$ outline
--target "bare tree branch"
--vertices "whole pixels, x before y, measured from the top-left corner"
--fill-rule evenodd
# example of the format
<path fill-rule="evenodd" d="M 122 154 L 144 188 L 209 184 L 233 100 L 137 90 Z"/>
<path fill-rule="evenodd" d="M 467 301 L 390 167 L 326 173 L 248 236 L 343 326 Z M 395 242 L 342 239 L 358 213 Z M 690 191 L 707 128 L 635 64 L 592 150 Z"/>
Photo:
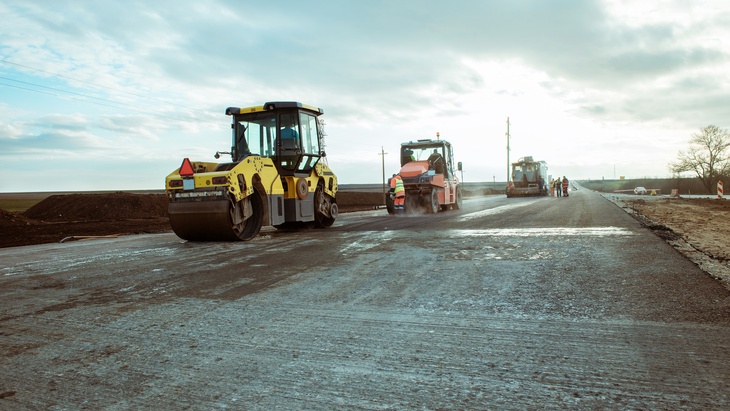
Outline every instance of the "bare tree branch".
<path fill-rule="evenodd" d="M 691 137 L 688 150 L 679 152 L 676 161 L 669 164 L 669 169 L 674 173 L 693 172 L 698 176 L 709 193 L 710 193 L 721 175 L 727 175 L 730 171 L 730 158 L 728 154 L 730 146 L 730 135 L 727 130 L 718 127 L 713 124 L 700 129 L 700 133 L 694 133 Z"/>

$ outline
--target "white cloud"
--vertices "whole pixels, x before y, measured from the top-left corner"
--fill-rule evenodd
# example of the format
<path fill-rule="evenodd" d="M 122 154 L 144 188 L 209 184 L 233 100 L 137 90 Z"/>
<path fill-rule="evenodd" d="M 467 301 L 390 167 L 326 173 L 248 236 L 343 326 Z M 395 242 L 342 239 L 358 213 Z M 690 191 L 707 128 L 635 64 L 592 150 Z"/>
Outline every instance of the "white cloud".
<path fill-rule="evenodd" d="M 722 2 L 587 0 L 520 1 L 398 2 L 383 0 L 364 2 L 286 1 L 272 2 L 171 1 L 137 2 L 32 1 L 0 5 L 4 28 L 0 36 L 0 101 L 0 152 L 56 157 L 59 152 L 81 158 L 105 158 L 107 167 L 148 167 L 165 163 L 172 170 L 185 155 L 211 161 L 213 152 L 230 146 L 229 118 L 223 114 L 226 106 L 247 106 L 275 100 L 297 100 L 324 108 L 328 134 L 328 159 L 343 183 L 381 181 L 381 147 L 390 154 L 385 156 L 389 174 L 398 167 L 396 153 L 401 141 L 433 137 L 436 131 L 453 143 L 458 161 L 464 161 L 467 181 L 504 180 L 506 149 L 506 117 L 512 120 L 512 159 L 528 154 L 547 160 L 554 172 L 579 177 L 611 176 L 615 165 L 623 176 L 666 176 L 666 165 L 697 128 L 712 123 L 726 128 L 730 98 L 729 6 Z M 152 168 L 137 181 L 146 188 L 161 187 L 159 169 Z"/>

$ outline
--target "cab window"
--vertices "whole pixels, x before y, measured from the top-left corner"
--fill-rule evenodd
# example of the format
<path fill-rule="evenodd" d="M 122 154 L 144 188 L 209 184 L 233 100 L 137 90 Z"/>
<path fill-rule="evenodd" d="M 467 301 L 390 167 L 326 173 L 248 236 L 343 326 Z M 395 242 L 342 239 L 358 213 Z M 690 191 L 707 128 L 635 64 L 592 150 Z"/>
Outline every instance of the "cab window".
<path fill-rule="evenodd" d="M 307 113 L 300 113 L 300 121 L 302 136 L 303 151 L 305 154 L 320 155 L 319 137 L 316 117 Z"/>
<path fill-rule="evenodd" d="M 247 155 L 258 155 L 264 157 L 274 157 L 274 141 L 276 130 L 276 121 L 275 117 L 267 113 L 260 113 L 255 116 L 248 116 L 244 118 L 240 118 L 235 122 L 234 131 L 234 148 L 236 152 L 236 156 L 239 161 Z"/>

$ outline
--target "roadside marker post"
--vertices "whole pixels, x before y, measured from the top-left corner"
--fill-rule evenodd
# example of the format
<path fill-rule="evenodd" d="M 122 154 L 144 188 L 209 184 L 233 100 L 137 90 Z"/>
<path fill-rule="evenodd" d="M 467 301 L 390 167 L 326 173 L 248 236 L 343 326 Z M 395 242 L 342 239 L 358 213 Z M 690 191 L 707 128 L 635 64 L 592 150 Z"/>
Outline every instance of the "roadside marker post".
<path fill-rule="evenodd" d="M 723 199 L 723 185 L 722 181 L 718 181 L 717 186 L 717 198 L 719 199 Z"/>

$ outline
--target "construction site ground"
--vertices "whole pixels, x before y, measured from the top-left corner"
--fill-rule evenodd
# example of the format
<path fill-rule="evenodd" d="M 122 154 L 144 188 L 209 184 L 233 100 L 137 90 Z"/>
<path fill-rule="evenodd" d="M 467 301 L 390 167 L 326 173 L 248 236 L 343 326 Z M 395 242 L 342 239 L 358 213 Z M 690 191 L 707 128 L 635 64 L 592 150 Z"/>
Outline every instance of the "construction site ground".
<path fill-rule="evenodd" d="M 167 215 L 167 197 L 163 194 L 143 194 L 127 192 L 56 194 L 30 193 L 0 194 L 0 248 L 28 245 L 81 240 L 102 237 L 164 232 L 171 230 Z M 617 204 L 653 230 L 702 269 L 730 286 L 730 201 L 711 197 L 697 198 L 604 194 L 606 198 Z M 338 195 L 338 205 L 342 213 L 383 208 L 383 194 L 375 191 L 343 191 Z M 27 210 L 6 211 L 2 206 L 11 209 L 18 204 L 33 204 Z M 479 192 L 469 192 L 466 197 L 480 196 Z"/>
<path fill-rule="evenodd" d="M 384 209 L 343 213 L 329 229 L 284 231 L 267 227 L 251 242 L 185 242 L 168 230 L 164 232 L 0 248 L 0 409 L 305 409 L 310 410 L 569 409 L 726 409 L 730 406 L 730 350 L 730 290 L 686 257 L 703 254 L 720 266 L 727 263 L 720 254 L 698 251 L 679 227 L 634 213 L 642 207 L 680 207 L 707 220 L 728 217 L 724 201 L 627 197 L 609 198 L 581 188 L 566 197 L 507 198 L 503 195 L 467 198 L 461 209 L 423 215 L 390 216 Z M 82 206 L 97 200 L 88 196 L 71 210 L 54 206 L 72 198 L 50 198 L 21 214 L 5 214 L 3 227 L 63 224 L 60 219 L 82 222 Z M 114 216 L 123 216 L 122 208 L 139 209 L 141 205 L 120 205 L 137 197 L 123 194 L 108 199 Z M 94 232 L 72 230 L 58 237 L 81 237 Z M 104 204 L 96 204 L 96 221 L 113 218 L 101 217 Z M 156 220 L 130 212 L 126 220 Z M 688 218 L 667 210 L 666 218 Z"/>
<path fill-rule="evenodd" d="M 124 192 L 112 193 L 46 195 L 35 193 L 0 194 L 0 248 L 75 240 L 89 237 L 163 232 L 171 230 L 167 216 L 167 200 L 164 194 L 139 194 Z M 730 260 L 730 201 L 713 198 L 687 198 L 620 195 L 604 195 L 657 230 L 689 257 L 696 259 L 698 253 L 726 266 Z M 338 204 L 341 212 L 370 210 L 382 206 L 383 193 L 371 192 L 341 192 L 338 196 Z M 2 209 L 2 204 L 15 204 L 36 199 L 37 203 L 25 211 L 12 212 Z"/>
<path fill-rule="evenodd" d="M 143 194 L 127 192 L 48 195 L 41 193 L 28 193 L 0 194 L 0 248 L 28 245 L 81 240 L 102 237 L 164 232 L 171 230 L 167 215 L 167 197 L 163 194 Z M 730 201 L 711 197 L 697 198 L 604 194 L 606 198 L 614 202 L 654 231 L 701 268 L 730 287 L 730 205 Z M 343 191 L 338 196 L 338 205 L 342 213 L 383 208 L 383 193 L 374 191 Z M 33 204 L 26 210 L 6 211 L 2 206 L 11 209 L 19 204 Z M 480 196 L 479 192 L 469 192 L 466 197 Z"/>

